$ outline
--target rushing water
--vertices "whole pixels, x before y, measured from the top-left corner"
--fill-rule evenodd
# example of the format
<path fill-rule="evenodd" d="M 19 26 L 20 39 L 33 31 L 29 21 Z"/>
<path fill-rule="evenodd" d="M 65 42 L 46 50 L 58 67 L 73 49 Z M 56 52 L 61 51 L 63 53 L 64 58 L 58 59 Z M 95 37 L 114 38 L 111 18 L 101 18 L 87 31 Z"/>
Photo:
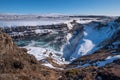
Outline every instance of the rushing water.
<path fill-rule="evenodd" d="M 47 34 L 49 35 L 41 36 L 36 36 L 28 37 L 24 39 L 16 40 L 14 41 L 18 44 L 17 45 L 22 47 L 27 46 L 39 47 L 52 49 L 56 51 L 61 51 L 62 45 L 65 43 L 64 36 L 60 36 L 59 34 Z"/>

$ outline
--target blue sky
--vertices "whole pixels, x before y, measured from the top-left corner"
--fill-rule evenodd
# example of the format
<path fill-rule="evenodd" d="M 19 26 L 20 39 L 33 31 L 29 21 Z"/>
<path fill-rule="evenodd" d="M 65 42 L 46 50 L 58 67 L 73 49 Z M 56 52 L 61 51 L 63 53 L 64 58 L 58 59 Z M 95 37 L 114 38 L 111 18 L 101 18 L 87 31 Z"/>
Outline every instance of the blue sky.
<path fill-rule="evenodd" d="M 11 13 L 28 14 L 46 14 L 53 13 L 68 14 L 72 14 L 89 15 L 120 15 L 120 0 L 0 0 L 0 13 Z"/>

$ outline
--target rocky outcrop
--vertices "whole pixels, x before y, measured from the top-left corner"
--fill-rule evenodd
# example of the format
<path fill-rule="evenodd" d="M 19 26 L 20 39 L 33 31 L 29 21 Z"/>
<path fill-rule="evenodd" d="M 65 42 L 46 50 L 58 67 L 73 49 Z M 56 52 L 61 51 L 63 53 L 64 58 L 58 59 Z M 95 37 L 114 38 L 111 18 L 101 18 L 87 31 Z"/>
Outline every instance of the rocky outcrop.
<path fill-rule="evenodd" d="M 114 21 L 120 23 L 120 17 L 117 17 L 119 18 Z"/>
<path fill-rule="evenodd" d="M 18 48 L 16 44 L 13 42 L 11 37 L 4 33 L 3 34 L 0 30 L 0 80 L 49 80 L 47 79 L 51 80 L 55 80 L 58 76 L 57 71 L 52 69 L 50 69 L 41 65 L 39 61 L 37 61 L 35 57 L 29 54 L 27 54 L 27 50 L 23 48 Z"/>

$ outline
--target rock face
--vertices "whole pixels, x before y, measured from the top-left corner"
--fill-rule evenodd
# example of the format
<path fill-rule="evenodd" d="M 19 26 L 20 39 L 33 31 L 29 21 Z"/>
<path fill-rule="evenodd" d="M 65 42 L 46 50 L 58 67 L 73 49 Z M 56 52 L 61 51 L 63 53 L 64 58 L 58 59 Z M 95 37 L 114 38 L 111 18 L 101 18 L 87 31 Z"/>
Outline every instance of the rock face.
<path fill-rule="evenodd" d="M 49 80 L 47 79 L 51 80 L 55 80 L 56 79 L 58 74 L 57 75 L 57 71 L 50 69 L 47 68 L 42 66 L 41 64 L 40 66 L 40 62 L 37 61 L 34 56 L 27 54 L 27 50 L 22 48 L 18 48 L 14 42 L 13 42 L 11 37 L 4 33 L 3 34 L 0 30 L 0 80 Z"/>
<path fill-rule="evenodd" d="M 58 32 L 62 31 L 63 29 L 63 31 L 66 30 L 67 26 L 66 24 L 57 24 L 55 25 L 47 25 L 33 26 L 21 26 L 11 27 L 13 26 L 9 27 L 2 27 L 3 31 L 4 32 L 8 34 L 15 40 L 17 40 L 27 38 L 30 36 L 41 36 L 49 34 L 57 31 Z"/>
<path fill-rule="evenodd" d="M 65 46 L 63 50 L 63 56 L 66 60 L 70 60 L 71 55 L 74 53 L 77 46 L 80 40 L 83 36 L 83 25 L 80 24 L 75 22 L 76 21 L 74 21 L 70 23 L 72 28 L 72 30 L 71 28 L 68 32 L 68 34 L 71 34 L 73 36 L 71 38 Z M 68 26 L 69 28 L 69 25 Z"/>

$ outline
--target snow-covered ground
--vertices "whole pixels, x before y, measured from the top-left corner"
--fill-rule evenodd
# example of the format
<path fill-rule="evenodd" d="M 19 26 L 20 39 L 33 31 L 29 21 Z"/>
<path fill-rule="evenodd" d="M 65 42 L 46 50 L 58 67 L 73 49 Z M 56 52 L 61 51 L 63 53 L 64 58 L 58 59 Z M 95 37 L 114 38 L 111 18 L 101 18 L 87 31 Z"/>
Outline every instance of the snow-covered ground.
<path fill-rule="evenodd" d="M 62 59 L 62 53 L 58 52 L 48 48 L 37 47 L 29 46 L 31 45 L 23 47 L 26 48 L 28 51 L 28 53 L 34 55 L 37 59 L 38 60 L 42 60 L 47 58 L 50 57 L 56 62 L 54 63 L 61 64 L 65 64 L 69 63 L 65 61 L 63 57 Z"/>
<path fill-rule="evenodd" d="M 46 25 L 57 24 L 65 22 L 67 20 L 17 20 L 13 21 L 0 21 L 0 26 L 3 27 L 12 27 L 10 26 L 14 27 L 15 25 L 15 27 L 20 26 L 33 26 L 42 25 Z"/>
<path fill-rule="evenodd" d="M 98 67 L 105 66 L 105 65 L 110 63 L 117 59 L 120 59 L 120 55 L 115 55 L 117 56 L 109 56 L 104 60 L 106 61 L 99 61 L 93 64 L 93 65 L 97 65 Z"/>
<path fill-rule="evenodd" d="M 99 67 L 105 66 L 107 64 L 111 63 L 115 60 L 120 59 L 120 55 L 115 55 L 117 56 L 108 56 L 105 60 L 101 61 L 98 61 L 92 64 L 87 63 L 83 65 L 79 65 L 75 68 L 87 67 L 91 65 L 93 65 Z"/>
<path fill-rule="evenodd" d="M 47 67 L 55 69 L 64 70 L 63 68 L 54 67 L 54 66 L 49 63 L 43 63 L 45 64 L 41 64 Z"/>
<path fill-rule="evenodd" d="M 68 64 L 70 63 L 66 61 L 65 62 L 64 57 L 63 59 L 61 55 L 63 55 L 59 52 L 54 51 L 47 48 L 38 47 L 28 46 L 23 47 L 27 49 L 29 54 L 31 54 L 35 56 L 37 60 L 41 60 L 42 61 L 48 58 L 52 58 L 55 63 L 59 65 Z M 56 67 L 55 67 L 50 63 L 46 61 L 44 61 L 42 65 L 46 66 L 50 68 L 58 69 L 62 70 L 62 68 Z"/>
<path fill-rule="evenodd" d="M 66 23 L 66 24 L 74 20 L 75 20 L 79 23 L 83 23 L 81 24 L 86 23 L 97 20 L 95 19 L 89 18 L 91 19 L 87 18 L 90 20 L 81 20 L 82 18 L 81 19 L 77 18 L 72 18 L 70 19 L 45 19 L 33 20 L 35 19 L 31 20 L 0 20 L 0 27 L 12 27 L 10 26 L 14 27 L 15 25 L 15 27 L 20 26 L 31 26 L 44 25 L 58 24 L 61 23 Z"/>

